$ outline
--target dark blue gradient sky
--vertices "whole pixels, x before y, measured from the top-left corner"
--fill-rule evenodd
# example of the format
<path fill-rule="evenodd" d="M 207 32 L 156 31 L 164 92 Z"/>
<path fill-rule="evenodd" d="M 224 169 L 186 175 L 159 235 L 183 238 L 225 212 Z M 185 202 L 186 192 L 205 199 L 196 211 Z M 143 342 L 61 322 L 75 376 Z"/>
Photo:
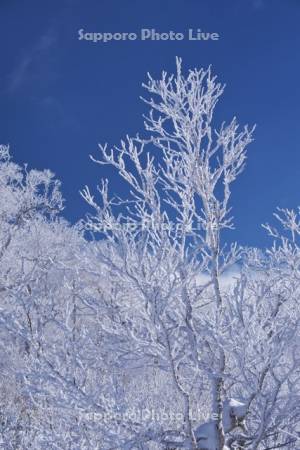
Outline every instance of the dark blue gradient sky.
<path fill-rule="evenodd" d="M 133 134 L 143 129 L 142 114 L 147 108 L 139 99 L 143 92 L 141 84 L 146 78 L 147 70 L 157 77 L 163 69 L 174 71 L 175 55 L 182 56 L 185 68 L 212 65 L 214 71 L 227 86 L 216 115 L 216 125 L 237 115 L 240 123 L 257 124 L 254 143 L 249 148 L 247 168 L 234 186 L 232 204 L 237 229 L 231 237 L 246 245 L 264 246 L 268 241 L 259 224 L 270 220 L 275 207 L 296 207 L 300 202 L 300 137 L 299 130 L 300 108 L 300 2 L 295 0 L 152 0 L 26 1 L 0 0 L 0 100 L 0 143 L 9 143 L 16 162 L 29 163 L 30 167 L 51 169 L 63 183 L 63 193 L 66 200 L 65 216 L 73 222 L 84 216 L 88 209 L 78 192 L 87 183 L 92 189 L 102 176 L 116 176 L 112 170 L 94 165 L 87 156 L 91 153 L 97 155 L 97 142 L 118 143 L 126 133 Z M 95 32 L 139 32 L 141 28 L 154 28 L 160 32 L 172 30 L 185 33 L 190 28 L 219 33 L 221 40 L 214 42 L 168 41 L 145 41 L 94 43 L 78 41 L 78 32 L 81 28 Z M 113 180 L 114 189 L 118 189 L 118 182 Z"/>

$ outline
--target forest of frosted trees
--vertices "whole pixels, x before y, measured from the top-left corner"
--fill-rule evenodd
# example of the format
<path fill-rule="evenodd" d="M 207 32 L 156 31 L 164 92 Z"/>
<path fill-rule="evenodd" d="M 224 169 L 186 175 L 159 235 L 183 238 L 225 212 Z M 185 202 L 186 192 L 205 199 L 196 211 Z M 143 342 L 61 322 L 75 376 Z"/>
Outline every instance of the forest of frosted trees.
<path fill-rule="evenodd" d="M 97 187 L 84 187 L 81 194 L 87 203 L 87 217 L 72 226 L 63 217 L 63 201 L 59 183 L 50 171 L 31 170 L 14 163 L 8 146 L 0 146 L 0 448 L 7 450 L 85 450 L 159 450 L 300 449 L 300 350 L 299 345 L 300 295 L 300 217 L 297 210 L 277 210 L 264 229 L 270 236 L 270 247 L 264 251 L 224 242 L 223 231 L 234 227 L 230 203 L 232 184 L 244 169 L 247 149 L 252 140 L 253 129 L 239 126 L 236 119 L 216 127 L 212 114 L 224 89 L 210 70 L 194 69 L 184 74 L 179 58 L 174 76 L 163 72 L 160 81 L 148 76 L 144 100 L 148 108 L 143 136 L 127 137 L 117 147 L 99 146 L 99 154 L 92 157 L 95 164 L 110 165 L 129 189 L 113 194 L 106 179 Z"/>

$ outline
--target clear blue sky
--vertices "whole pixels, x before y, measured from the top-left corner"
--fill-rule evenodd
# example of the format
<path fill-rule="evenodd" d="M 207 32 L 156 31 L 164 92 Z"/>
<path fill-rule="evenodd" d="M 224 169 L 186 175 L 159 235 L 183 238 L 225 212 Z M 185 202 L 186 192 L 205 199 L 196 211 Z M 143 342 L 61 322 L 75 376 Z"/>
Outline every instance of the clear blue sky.
<path fill-rule="evenodd" d="M 249 148 L 247 169 L 235 184 L 232 201 L 237 230 L 232 234 L 241 244 L 263 246 L 268 242 L 260 224 L 269 220 L 276 206 L 296 207 L 300 202 L 300 136 L 299 132 L 300 106 L 300 0 L 88 0 L 60 0 L 42 1 L 0 0 L 0 100 L 0 142 L 10 144 L 16 163 L 28 162 L 31 167 L 51 169 L 63 183 L 63 193 L 66 200 L 65 216 L 73 222 L 84 216 L 87 207 L 77 192 L 86 184 L 93 188 L 101 177 L 113 175 L 112 171 L 95 166 L 88 158 L 89 153 L 97 155 L 97 142 L 118 143 L 126 133 L 134 134 L 142 129 L 142 115 L 146 107 L 139 99 L 147 71 L 158 76 L 163 68 L 173 72 L 175 55 L 182 56 L 186 68 L 212 64 L 213 70 L 226 85 L 225 94 L 218 107 L 217 121 L 230 120 L 235 114 L 241 123 L 257 124 L 254 143 Z M 141 28 L 153 28 L 162 32 L 173 31 L 184 32 L 191 28 L 220 33 L 220 40 L 215 42 L 167 41 L 145 41 L 93 43 L 78 40 L 78 32 L 81 28 L 95 32 L 139 32 Z"/>

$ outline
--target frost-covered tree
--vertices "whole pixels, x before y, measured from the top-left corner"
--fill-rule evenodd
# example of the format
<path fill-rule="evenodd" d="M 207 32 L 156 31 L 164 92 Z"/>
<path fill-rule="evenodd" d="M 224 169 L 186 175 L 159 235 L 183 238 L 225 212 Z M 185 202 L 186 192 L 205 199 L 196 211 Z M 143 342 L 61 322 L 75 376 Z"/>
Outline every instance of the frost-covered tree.
<path fill-rule="evenodd" d="M 100 159 L 92 158 L 97 164 L 113 166 L 121 180 L 122 195 L 112 194 L 106 179 L 98 186 L 99 200 L 86 187 L 81 194 L 93 209 L 84 223 L 72 226 L 60 217 L 63 206 L 59 183 L 49 171 L 27 170 L 12 162 L 7 146 L 0 147 L 0 329 L 1 336 L 0 407 L 0 444 L 6 449 L 42 449 L 161 450 L 296 449 L 300 435 L 299 380 L 300 358 L 299 344 L 300 220 L 295 211 L 279 210 L 275 215 L 282 228 L 264 225 L 274 242 L 269 250 L 250 249 L 224 243 L 223 230 L 233 228 L 230 206 L 231 186 L 245 166 L 246 150 L 252 139 L 252 129 L 240 128 L 235 120 L 217 127 L 214 122 L 214 109 L 224 90 L 210 70 L 194 69 L 182 74 L 181 60 L 177 58 L 177 73 L 169 76 L 164 72 L 158 82 L 149 75 L 144 102 L 151 108 L 145 119 L 145 136 L 128 137 L 117 147 L 100 146 Z"/>
<path fill-rule="evenodd" d="M 93 282 L 86 271 L 88 246 L 77 227 L 70 227 L 65 221 L 57 218 L 63 204 L 60 189 L 60 184 L 49 171 L 28 170 L 12 162 L 8 147 L 2 146 L 0 150 L 0 191 L 1 195 L 0 216 L 0 299 L 1 365 L 0 386 L 1 442 L 6 449 L 37 448 L 69 448 L 77 441 L 79 448 L 84 448 L 87 433 L 80 421 L 80 408 L 91 409 L 92 402 L 85 400 L 95 393 L 95 385 L 86 373 L 91 372 L 97 381 L 96 390 L 103 393 L 99 375 L 100 362 L 86 366 L 84 354 L 87 350 L 87 344 L 96 334 L 89 320 L 81 327 L 86 313 L 85 302 Z M 97 447 L 92 440 L 91 448 Z"/>
<path fill-rule="evenodd" d="M 213 420 L 209 438 L 215 448 L 223 448 L 225 444 L 223 413 L 225 399 L 224 386 L 227 362 L 223 342 L 223 329 L 226 325 L 224 313 L 225 303 L 220 287 L 220 275 L 240 258 L 240 249 L 234 244 L 228 250 L 221 245 L 221 231 L 232 226 L 229 203 L 231 185 L 244 167 L 246 146 L 251 142 L 251 131 L 246 127 L 240 131 L 235 118 L 229 125 L 223 124 L 218 131 L 213 126 L 213 111 L 224 89 L 209 70 L 191 70 L 186 78 L 181 71 L 181 61 L 177 58 L 177 73 L 175 77 L 163 73 L 161 81 L 154 81 L 149 74 L 149 82 L 144 86 L 150 95 L 145 101 L 150 107 L 150 113 L 145 119 L 145 126 L 149 136 L 143 139 L 138 136 L 121 142 L 121 146 L 108 150 L 107 146 L 100 146 L 102 158 L 98 163 L 113 165 L 131 188 L 130 199 L 109 199 L 107 181 L 100 188 L 102 206 L 98 206 L 87 188 L 82 194 L 98 214 L 88 221 L 88 227 L 103 233 L 114 252 L 110 256 L 106 249 L 98 254 L 101 260 L 134 291 L 133 298 L 139 313 L 128 319 L 138 334 L 134 348 L 130 338 L 127 356 L 133 350 L 141 355 L 143 364 L 155 365 L 168 372 L 172 387 L 182 405 L 183 417 L 182 429 L 177 430 L 178 443 L 165 435 L 164 442 L 170 448 L 175 445 L 193 449 L 198 448 L 197 437 L 191 418 L 193 407 L 201 405 L 201 389 L 210 385 L 209 410 Z M 209 296 L 208 315 L 203 313 L 203 296 Z M 199 284 L 200 274 L 208 275 L 205 287 Z M 136 364 L 138 355 L 134 354 L 129 357 Z"/>

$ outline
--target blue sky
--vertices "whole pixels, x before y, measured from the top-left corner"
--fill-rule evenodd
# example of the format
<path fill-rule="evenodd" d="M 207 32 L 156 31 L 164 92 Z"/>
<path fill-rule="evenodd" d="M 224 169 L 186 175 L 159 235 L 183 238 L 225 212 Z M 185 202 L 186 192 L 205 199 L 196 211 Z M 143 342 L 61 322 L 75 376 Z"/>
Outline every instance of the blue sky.
<path fill-rule="evenodd" d="M 101 169 L 89 160 L 89 153 L 97 155 L 97 142 L 118 143 L 125 134 L 134 134 L 141 131 L 143 126 L 142 114 L 147 108 L 138 98 L 144 93 L 141 85 L 148 71 L 158 77 L 162 69 L 174 71 L 175 55 L 182 56 L 185 68 L 212 65 L 213 70 L 226 85 L 225 93 L 217 108 L 216 125 L 237 115 L 240 123 L 257 124 L 254 143 L 249 148 L 246 170 L 234 185 L 232 202 L 236 228 L 231 237 L 246 245 L 263 246 L 269 242 L 259 224 L 270 220 L 275 207 L 296 207 L 300 202 L 300 136 L 299 131 L 300 109 L 300 0 L 101 0 L 54 0 L 50 2 L 2 0 L 0 4 L 0 101 L 0 143 L 9 143 L 16 162 L 25 163 L 39 169 L 50 168 L 62 182 L 66 201 L 65 216 L 73 222 L 84 216 L 88 209 L 78 192 L 86 184 L 93 188 L 102 176 L 114 177 L 115 173 L 106 167 Z M 186 33 L 189 28 L 219 33 L 221 40 L 212 42 L 172 41 L 117 41 L 104 44 L 77 40 L 80 28 L 93 32 L 140 32 L 141 28 L 154 28 L 162 33 L 171 30 Z M 113 186 L 117 189 L 118 183 L 113 178 Z"/>

